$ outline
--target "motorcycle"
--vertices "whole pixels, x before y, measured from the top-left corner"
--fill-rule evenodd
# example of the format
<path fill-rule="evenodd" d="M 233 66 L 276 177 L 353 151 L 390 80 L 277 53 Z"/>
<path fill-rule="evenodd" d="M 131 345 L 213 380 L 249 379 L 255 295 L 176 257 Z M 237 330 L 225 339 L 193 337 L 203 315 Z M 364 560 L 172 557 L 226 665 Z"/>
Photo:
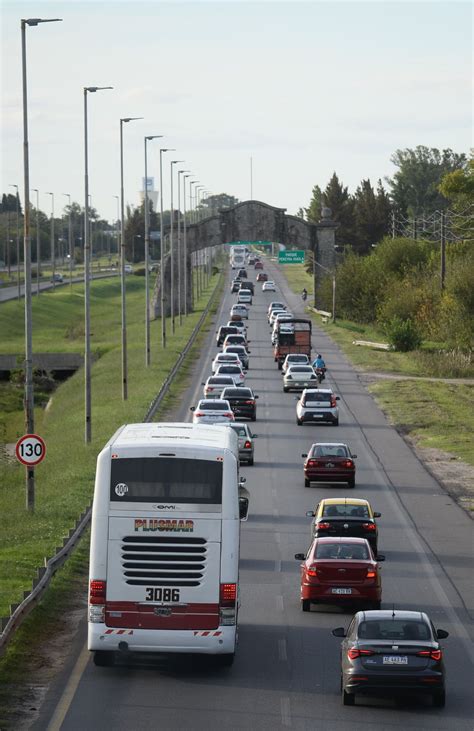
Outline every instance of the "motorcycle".
<path fill-rule="evenodd" d="M 307 299 L 307 292 L 303 292 L 302 295 L 302 300 L 305 302 Z"/>
<path fill-rule="evenodd" d="M 321 384 L 324 379 L 325 381 L 325 376 L 326 368 L 316 368 L 315 371 L 318 381 L 318 384 Z"/>

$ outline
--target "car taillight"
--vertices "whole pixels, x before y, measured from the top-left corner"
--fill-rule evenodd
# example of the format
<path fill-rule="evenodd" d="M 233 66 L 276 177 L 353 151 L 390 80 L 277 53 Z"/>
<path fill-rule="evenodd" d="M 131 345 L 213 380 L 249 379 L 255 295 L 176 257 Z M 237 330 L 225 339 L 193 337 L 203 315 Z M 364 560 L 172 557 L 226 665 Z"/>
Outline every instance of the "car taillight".
<path fill-rule="evenodd" d="M 253 400 L 249 400 L 245 401 L 245 404 L 250 405 L 254 405 L 255 403 L 255 401 Z"/>
<path fill-rule="evenodd" d="M 362 526 L 363 529 L 367 531 L 375 531 L 376 529 L 376 525 L 373 523 L 363 523 Z"/>
<path fill-rule="evenodd" d="M 317 525 L 317 529 L 320 530 L 326 530 L 330 528 L 331 526 L 332 525 L 328 522 L 321 522 Z"/>
<path fill-rule="evenodd" d="M 224 583 L 220 585 L 220 602 L 221 606 L 233 607 L 235 605 L 237 597 L 237 583 Z"/>
<path fill-rule="evenodd" d="M 309 576 L 316 577 L 318 572 L 317 566 L 313 565 L 311 565 L 311 566 L 307 568 L 307 575 Z"/>
<path fill-rule="evenodd" d="M 244 448 L 251 448 L 251 442 L 247 440 L 244 444 Z"/>
<path fill-rule="evenodd" d="M 354 467 L 354 464 L 352 460 L 346 460 L 344 461 L 343 461 L 341 466 L 345 468 L 349 468 L 349 469 Z"/>
<path fill-rule="evenodd" d="M 89 589 L 89 604 L 105 604 L 106 598 L 106 581 L 102 580 L 90 580 Z"/>
<path fill-rule="evenodd" d="M 356 648 L 351 648 L 348 652 L 348 657 L 352 660 L 362 656 L 366 656 L 375 655 L 374 651 Z"/>
<path fill-rule="evenodd" d="M 209 387 L 208 385 L 207 390 L 210 392 L 214 391 L 214 388 L 210 386 Z"/>
<path fill-rule="evenodd" d="M 225 412 L 224 411 L 223 416 L 232 419 L 233 421 L 235 417 L 234 416 L 233 412 Z"/>
<path fill-rule="evenodd" d="M 321 466 L 320 462 L 318 460 L 310 459 L 306 464 L 306 466 L 311 467 L 316 467 Z"/>
<path fill-rule="evenodd" d="M 331 396 L 331 406 L 332 408 L 336 407 L 337 403 L 336 402 L 336 398 L 335 396 Z"/>
<path fill-rule="evenodd" d="M 367 571 L 366 578 L 376 578 L 377 573 L 376 570 L 368 568 Z"/>
<path fill-rule="evenodd" d="M 440 661 L 442 658 L 443 654 L 441 649 L 436 649 L 438 650 L 430 650 L 418 651 L 417 656 L 430 658 L 436 661 Z"/>

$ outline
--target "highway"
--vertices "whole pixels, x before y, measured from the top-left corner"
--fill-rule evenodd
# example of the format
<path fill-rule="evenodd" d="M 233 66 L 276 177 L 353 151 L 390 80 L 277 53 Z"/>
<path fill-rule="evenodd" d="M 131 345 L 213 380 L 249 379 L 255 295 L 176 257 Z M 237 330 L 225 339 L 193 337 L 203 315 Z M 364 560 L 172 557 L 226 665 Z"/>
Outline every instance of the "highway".
<path fill-rule="evenodd" d="M 251 496 L 249 521 L 242 525 L 241 562 L 241 604 L 238 654 L 232 668 L 218 671 L 208 662 L 186 658 L 152 660 L 109 668 L 95 667 L 86 650 L 86 625 L 84 620 L 62 676 L 51 687 L 34 728 L 70 731 L 157 729 L 167 731 L 218 729 L 274 730 L 282 728 L 330 731 L 449 729 L 455 731 L 472 730 L 472 645 L 469 638 L 472 627 L 472 521 L 438 485 L 383 415 L 342 353 L 318 327 L 313 332 L 313 352 L 323 352 L 328 368 L 327 383 L 340 395 L 340 426 L 296 425 L 294 394 L 283 394 L 281 375 L 273 361 L 266 312 L 269 301 L 284 297 L 295 314 L 303 314 L 301 299 L 289 291 L 275 265 L 266 262 L 265 269 L 278 283 L 278 293 L 263 293 L 258 284 L 248 324 L 251 354 L 247 382 L 259 395 L 257 421 L 251 428 L 257 435 L 254 467 L 242 467 Z M 299 564 L 293 554 L 307 550 L 310 519 L 304 515 L 323 497 L 342 496 L 348 488 L 341 485 L 304 487 L 301 456 L 314 441 L 345 441 L 358 456 L 356 488 L 349 494 L 368 498 L 382 516 L 379 520 L 379 551 L 387 557 L 383 567 L 383 607 L 426 610 L 436 626 L 449 630 L 451 636 L 443 641 L 447 673 L 447 708 L 433 709 L 430 699 L 415 699 L 397 703 L 389 699 L 357 698 L 355 707 L 342 707 L 339 688 L 339 640 L 331 636 L 331 628 L 349 624 L 351 613 L 336 607 L 314 607 L 310 613 L 302 613 L 299 602 Z M 227 289 L 215 324 L 206 337 L 190 383 L 172 419 L 190 420 L 189 406 L 197 403 L 216 351 L 214 330 L 227 321 L 228 310 L 237 297 Z"/>

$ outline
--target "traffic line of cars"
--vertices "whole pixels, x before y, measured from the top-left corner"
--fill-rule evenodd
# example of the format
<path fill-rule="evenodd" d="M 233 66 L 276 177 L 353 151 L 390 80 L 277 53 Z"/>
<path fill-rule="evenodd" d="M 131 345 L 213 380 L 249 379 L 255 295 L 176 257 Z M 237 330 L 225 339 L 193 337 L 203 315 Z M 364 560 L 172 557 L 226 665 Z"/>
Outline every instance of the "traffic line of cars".
<path fill-rule="evenodd" d="M 347 630 L 341 626 L 333 630 L 333 635 L 341 638 L 341 696 L 344 705 L 353 705 L 357 695 L 397 695 L 409 693 L 430 694 L 436 707 L 445 706 L 445 673 L 442 650 L 439 640 L 449 636 L 447 631 L 435 628 L 425 612 L 381 608 L 382 595 L 381 564 L 386 557 L 378 553 L 378 529 L 376 519 L 382 515 L 374 510 L 366 498 L 322 498 L 314 509 L 305 514 L 312 519 L 310 545 L 306 553 L 298 553 L 294 556 L 300 563 L 300 603 L 303 612 L 310 612 L 313 605 L 340 605 L 360 609 L 353 617 Z M 321 376 L 312 365 L 308 353 L 289 352 L 281 366 L 284 393 L 297 390 L 296 425 L 324 423 L 339 426 L 339 397 L 329 388 L 321 388 Z M 314 483 L 345 483 L 350 489 L 356 486 L 356 456 L 345 443 L 332 441 L 314 443 L 303 455 L 304 488 L 309 488 Z M 277 361 L 277 342 L 296 342 L 292 329 L 298 323 L 283 302 L 271 302 L 268 311 L 268 323 L 273 327 L 272 344 Z"/>

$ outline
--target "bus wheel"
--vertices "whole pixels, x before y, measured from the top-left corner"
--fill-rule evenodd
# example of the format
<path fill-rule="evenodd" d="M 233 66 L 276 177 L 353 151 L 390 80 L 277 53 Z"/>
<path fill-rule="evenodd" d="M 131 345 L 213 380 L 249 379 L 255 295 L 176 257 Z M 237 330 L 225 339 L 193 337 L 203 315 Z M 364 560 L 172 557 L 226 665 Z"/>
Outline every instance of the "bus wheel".
<path fill-rule="evenodd" d="M 113 666 L 115 661 L 115 652 L 111 651 L 95 651 L 93 660 L 95 665 L 101 667 L 106 667 Z"/>

